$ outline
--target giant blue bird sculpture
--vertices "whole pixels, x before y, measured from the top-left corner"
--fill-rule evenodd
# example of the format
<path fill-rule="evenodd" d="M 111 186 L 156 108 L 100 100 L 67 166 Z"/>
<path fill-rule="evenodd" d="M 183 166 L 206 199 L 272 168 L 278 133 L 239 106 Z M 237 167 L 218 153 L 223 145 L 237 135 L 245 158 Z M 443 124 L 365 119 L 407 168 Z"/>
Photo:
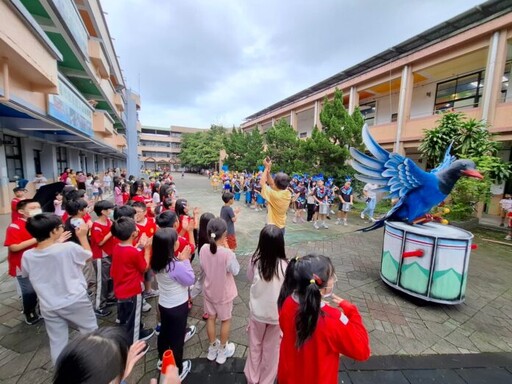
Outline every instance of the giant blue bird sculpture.
<path fill-rule="evenodd" d="M 428 214 L 432 208 L 443 202 L 449 194 L 460 177 L 464 176 L 482 179 L 483 177 L 475 168 L 475 163 L 471 160 L 463 159 L 457 160 L 450 155 L 451 145 L 447 149 L 442 163 L 436 168 L 428 172 L 423 171 L 412 160 L 397 153 L 390 153 L 381 147 L 370 134 L 366 123 L 362 131 L 363 142 L 373 157 L 367 155 L 354 148 L 349 148 L 352 158 L 351 165 L 358 173 L 355 177 L 362 182 L 380 185 L 374 192 L 388 192 L 386 198 L 398 198 L 398 201 L 385 216 L 377 221 L 372 226 L 362 229 L 366 232 L 383 226 L 386 220 L 403 221 L 411 224 Z"/>

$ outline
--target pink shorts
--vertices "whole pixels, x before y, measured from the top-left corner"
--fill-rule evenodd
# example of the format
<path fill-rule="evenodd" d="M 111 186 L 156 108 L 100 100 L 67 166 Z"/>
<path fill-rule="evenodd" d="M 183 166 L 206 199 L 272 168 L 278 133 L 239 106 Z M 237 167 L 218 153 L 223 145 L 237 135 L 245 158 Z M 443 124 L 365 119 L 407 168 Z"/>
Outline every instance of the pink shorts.
<path fill-rule="evenodd" d="M 207 298 L 203 297 L 204 305 L 204 312 L 211 316 L 215 316 L 221 321 L 232 319 L 233 301 L 225 304 L 218 304 L 210 302 Z"/>

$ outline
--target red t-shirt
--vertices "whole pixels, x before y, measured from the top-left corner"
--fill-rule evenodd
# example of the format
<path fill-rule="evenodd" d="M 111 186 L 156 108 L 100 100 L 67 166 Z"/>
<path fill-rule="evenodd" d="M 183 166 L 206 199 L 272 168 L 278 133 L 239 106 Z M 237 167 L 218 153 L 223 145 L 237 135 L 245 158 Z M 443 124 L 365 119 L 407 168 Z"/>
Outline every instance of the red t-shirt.
<path fill-rule="evenodd" d="M 111 269 L 111 276 L 113 280 L 114 292 L 117 299 L 127 299 L 142 293 L 144 275 L 147 265 L 144 256 L 144 250 L 140 250 L 132 246 L 124 246 L 120 244 L 116 244 L 113 249 Z"/>
<path fill-rule="evenodd" d="M 122 197 L 123 205 L 125 205 L 129 200 L 129 196 L 130 196 L 128 192 L 122 192 Z"/>
<path fill-rule="evenodd" d="M 279 322 L 283 335 L 280 347 L 280 354 L 278 370 L 278 384 L 314 383 L 331 384 L 338 384 L 338 371 L 340 354 L 360 361 L 368 359 L 370 352 L 368 335 L 356 306 L 344 300 L 339 304 L 343 312 L 338 309 L 325 304 L 322 308 L 316 328 L 311 337 L 297 350 L 296 345 L 296 316 L 299 306 L 295 300 L 290 296 L 285 301 L 280 311 Z"/>
<path fill-rule="evenodd" d="M 108 219 L 105 225 L 96 220 L 92 225 L 90 240 L 91 249 L 93 254 L 93 259 L 101 259 L 104 251 L 106 255 L 111 256 L 112 254 L 113 248 L 115 244 L 113 236 L 108 240 L 101 246 L 99 245 L 103 240 L 110 232 L 112 225 L 112 220 Z"/>
<path fill-rule="evenodd" d="M 156 232 L 157 227 L 155 222 L 154 219 L 145 217 L 145 223 L 136 223 L 137 227 L 139 230 L 139 234 L 137 238 L 135 240 L 134 244 L 137 244 L 141 237 L 144 232 L 148 238 L 149 238 L 153 237 L 155 232 Z"/>
<path fill-rule="evenodd" d="M 194 219 L 186 215 L 180 215 L 179 218 L 179 225 L 177 229 L 177 232 L 179 236 L 183 228 L 183 226 L 182 224 L 184 220 L 188 220 L 189 222 L 188 226 L 194 226 Z M 191 241 L 189 232 L 185 232 L 182 236 L 185 237 L 188 242 L 190 242 Z"/>
<path fill-rule="evenodd" d="M 4 246 L 10 247 L 8 246 L 19 244 L 27 240 L 32 239 L 32 237 L 26 229 L 26 220 L 22 219 L 18 219 L 12 223 L 7 227 L 4 244 Z M 17 275 L 17 270 L 21 270 L 21 260 L 23 253 L 27 250 L 32 248 L 36 246 L 36 242 L 35 244 L 22 250 L 17 252 L 13 252 L 8 249 L 8 274 L 14 277 Z"/>
<path fill-rule="evenodd" d="M 178 256 L 184 249 L 187 245 L 189 245 L 191 249 L 191 254 L 193 254 L 195 250 L 195 246 L 189 242 L 186 238 L 182 236 L 178 236 L 179 247 L 178 250 L 175 251 L 175 256 Z"/>
<path fill-rule="evenodd" d="M 92 219 L 89 213 L 85 213 L 85 215 L 81 218 L 83 219 L 85 223 L 87 223 L 92 220 Z M 66 212 L 64 212 L 64 213 L 61 219 L 62 219 L 63 223 L 65 223 L 69 217 L 69 214 Z"/>
<path fill-rule="evenodd" d="M 15 197 L 11 200 L 11 223 L 15 222 L 14 221 L 22 218 L 22 215 L 19 214 L 16 208 L 19 201 L 23 200 L 22 199 Z"/>
<path fill-rule="evenodd" d="M 145 202 L 145 197 L 142 195 L 136 195 L 134 196 L 133 196 L 131 200 L 135 202 Z"/>

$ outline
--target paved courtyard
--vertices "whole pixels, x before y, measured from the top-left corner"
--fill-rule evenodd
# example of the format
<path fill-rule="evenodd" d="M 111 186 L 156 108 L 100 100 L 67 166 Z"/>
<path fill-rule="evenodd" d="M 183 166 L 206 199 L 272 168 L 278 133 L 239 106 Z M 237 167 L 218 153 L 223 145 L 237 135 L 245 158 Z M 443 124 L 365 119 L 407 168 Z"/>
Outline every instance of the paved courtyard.
<path fill-rule="evenodd" d="M 310 223 L 294 224 L 290 212 L 286 233 L 287 257 L 316 252 L 332 257 L 338 278 L 336 293 L 356 304 L 359 308 L 370 335 L 372 356 L 400 355 L 425 355 L 470 354 L 486 352 L 512 352 L 512 247 L 475 240 L 479 247 L 472 252 L 465 303 L 455 306 L 439 305 L 411 299 L 388 288 L 381 280 L 379 274 L 383 230 L 363 234 L 354 231 L 365 225 L 355 211 L 349 218 L 349 226 L 336 226 L 333 219 L 329 223 L 329 229 L 315 230 Z M 27 326 L 23 321 L 13 280 L 5 274 L 5 261 L 0 266 L 0 383 L 38 383 L 51 382 L 51 367 L 47 337 L 42 323 L 35 326 Z M 236 280 L 239 296 L 235 301 L 231 339 L 237 346 L 235 357 L 244 358 L 247 352 L 247 333 L 249 284 L 245 275 L 251 252 L 255 250 L 259 232 L 264 225 L 266 213 L 244 207 L 236 226 L 239 248 L 237 252 L 242 269 Z M 222 204 L 220 193 L 212 191 L 206 178 L 187 174 L 184 179 L 176 178 L 180 195 L 188 199 L 190 205 L 200 207 L 201 212 L 211 212 L 218 215 Z M 188 323 L 198 326 L 198 334 L 186 344 L 185 358 L 202 358 L 206 356 L 207 342 L 205 322 L 201 320 L 203 300 L 199 296 L 194 302 Z M 133 372 L 130 383 L 148 383 L 150 377 L 156 377 L 156 337 L 151 342 L 151 349 Z M 152 309 L 142 320 L 149 326 L 155 326 L 155 315 Z M 115 314 L 101 321 L 99 325 L 114 325 Z M 2 233 L 6 222 L 5 216 L 2 220 Z M 154 298 L 150 303 L 157 304 Z M 218 370 L 226 371 L 227 367 Z"/>

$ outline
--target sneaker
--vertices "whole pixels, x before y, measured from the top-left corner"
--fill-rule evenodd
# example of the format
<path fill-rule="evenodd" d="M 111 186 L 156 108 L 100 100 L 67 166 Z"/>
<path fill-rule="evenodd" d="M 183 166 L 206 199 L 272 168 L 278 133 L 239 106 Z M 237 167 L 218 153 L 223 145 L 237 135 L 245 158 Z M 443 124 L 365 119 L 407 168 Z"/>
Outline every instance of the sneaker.
<path fill-rule="evenodd" d="M 156 332 L 152 329 L 142 329 L 139 333 L 139 340 L 141 340 L 145 341 L 151 338 L 155 333 Z"/>
<path fill-rule="evenodd" d="M 348 225 L 347 220 L 346 218 L 343 222 L 343 225 L 346 226 Z"/>
<path fill-rule="evenodd" d="M 511 235 L 507 235 L 505 238 L 505 240 L 512 240 L 512 236 Z"/>
<path fill-rule="evenodd" d="M 191 360 L 186 360 L 182 362 L 182 371 L 180 375 L 179 374 L 180 380 L 180 382 L 184 382 L 183 381 L 191 370 L 191 365 L 192 367 Z"/>
<path fill-rule="evenodd" d="M 295 217 L 292 221 L 293 223 L 297 223 L 297 219 Z"/>
<path fill-rule="evenodd" d="M 324 222 L 322 225 L 322 228 L 327 229 L 328 229 L 328 227 Z"/>
<path fill-rule="evenodd" d="M 315 229 L 319 229 L 318 223 L 316 222 L 314 222 L 314 225 L 313 225 Z"/>
<path fill-rule="evenodd" d="M 144 299 L 147 299 L 159 296 L 159 292 L 160 291 L 151 289 L 147 291 L 142 292 L 144 293 L 142 294 Z"/>
<path fill-rule="evenodd" d="M 376 218 L 375 220 L 372 216 L 370 219 L 371 222 L 375 222 L 376 220 Z"/>
<path fill-rule="evenodd" d="M 160 333 L 161 327 L 161 323 L 158 323 L 155 328 L 155 334 L 158 336 Z"/>
<path fill-rule="evenodd" d="M 363 218 L 363 221 L 365 217 L 364 213 L 361 212 L 360 216 L 362 220 Z"/>
<path fill-rule="evenodd" d="M 233 356 L 236 348 L 234 343 L 229 343 L 229 342 L 224 346 L 219 346 L 216 361 L 219 364 L 223 364 L 226 362 L 227 358 L 229 358 Z"/>
<path fill-rule="evenodd" d="M 339 225 L 341 223 L 340 220 L 336 220 L 335 225 Z"/>
<path fill-rule="evenodd" d="M 333 216 L 335 213 L 331 208 L 330 212 Z"/>
<path fill-rule="evenodd" d="M 205 313 L 202 315 L 202 319 L 206 321 L 207 319 L 208 321 L 209 315 L 208 313 Z"/>
<path fill-rule="evenodd" d="M 35 311 L 25 315 L 25 323 L 28 325 L 33 325 L 39 322 L 42 319 Z"/>
<path fill-rule="evenodd" d="M 105 309 L 106 308 L 101 308 L 96 310 L 95 309 L 95 313 L 96 317 L 100 317 L 100 318 L 109 316 L 109 315 L 113 312 Z"/>
<path fill-rule="evenodd" d="M 142 308 L 142 312 L 145 312 L 143 313 L 149 312 L 152 308 L 152 307 L 149 303 L 144 300 L 143 301 Z"/>
<path fill-rule="evenodd" d="M 216 361 L 220 346 L 220 341 L 217 339 L 212 345 L 211 343 L 208 349 L 207 359 L 211 361 Z"/>
<path fill-rule="evenodd" d="M 119 318 L 116 318 L 115 321 L 116 324 L 121 324 L 121 322 Z"/>
<path fill-rule="evenodd" d="M 157 362 L 157 370 L 161 371 L 162 365 L 162 360 L 159 359 Z"/>
<path fill-rule="evenodd" d="M 186 328 L 186 332 L 184 341 L 185 343 L 189 340 L 195 335 L 197 330 L 196 326 L 192 325 Z"/>

